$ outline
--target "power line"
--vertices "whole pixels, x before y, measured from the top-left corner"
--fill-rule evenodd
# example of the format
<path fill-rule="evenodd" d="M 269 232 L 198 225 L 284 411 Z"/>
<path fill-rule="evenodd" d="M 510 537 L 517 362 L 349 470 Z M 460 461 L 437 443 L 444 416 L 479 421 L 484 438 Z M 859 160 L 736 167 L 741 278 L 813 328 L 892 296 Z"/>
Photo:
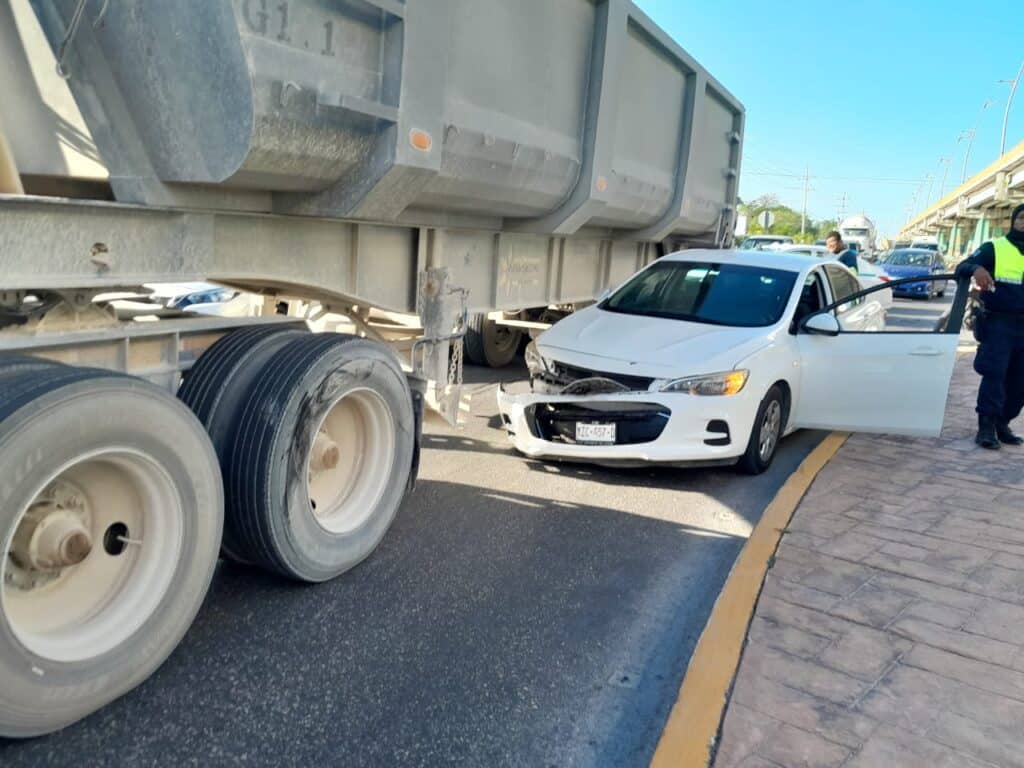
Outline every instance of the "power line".
<path fill-rule="evenodd" d="M 825 176 L 814 175 L 809 178 L 816 180 L 874 183 L 888 183 L 905 185 L 917 185 L 921 184 L 921 179 L 907 179 L 876 177 L 859 177 Z M 781 173 L 750 171 L 749 175 L 768 176 L 801 179 L 805 177 L 805 173 Z"/>

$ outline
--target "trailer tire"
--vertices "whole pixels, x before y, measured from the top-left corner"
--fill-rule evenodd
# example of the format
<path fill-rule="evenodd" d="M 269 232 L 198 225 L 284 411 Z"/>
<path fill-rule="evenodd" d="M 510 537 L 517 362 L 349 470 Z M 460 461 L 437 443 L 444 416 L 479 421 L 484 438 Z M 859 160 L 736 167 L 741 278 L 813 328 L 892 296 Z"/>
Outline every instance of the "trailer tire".
<path fill-rule="evenodd" d="M 273 325 L 239 329 L 225 335 L 205 351 L 190 371 L 177 395 L 193 412 L 206 429 L 218 458 L 219 464 L 226 475 L 229 458 L 241 411 L 250 395 L 254 382 L 265 364 L 274 354 L 293 339 L 308 333 L 289 325 Z M 223 556 L 235 562 L 250 564 L 240 553 L 235 526 L 225 525 L 221 548 Z"/>
<path fill-rule="evenodd" d="M 30 370 L 5 378 L 0 391 L 0 534 L 0 591 L 0 737 L 21 738 L 52 732 L 73 723 L 142 683 L 165 661 L 189 627 L 207 591 L 217 559 L 223 512 L 222 485 L 211 444 L 195 417 L 169 394 L 139 379 L 112 372 L 61 366 L 46 371 Z M 46 543 L 41 521 L 60 534 Z"/>
<path fill-rule="evenodd" d="M 519 328 L 500 326 L 482 312 L 469 316 L 464 342 L 466 355 L 470 362 L 476 365 L 499 368 L 509 365 L 517 356 L 523 334 Z"/>
<path fill-rule="evenodd" d="M 338 576 L 368 557 L 386 533 L 406 492 L 412 467 L 416 440 L 416 425 L 411 393 L 400 363 L 390 350 L 374 342 L 342 334 L 316 334 L 292 340 L 263 367 L 242 412 L 226 473 L 226 525 L 235 531 L 243 557 L 270 570 L 301 581 L 320 582 Z"/>
<path fill-rule="evenodd" d="M 0 376 L 5 378 L 31 371 L 41 372 L 57 368 L 68 368 L 63 364 L 52 360 L 25 355 L 15 354 L 2 354 L 0 358 Z"/>

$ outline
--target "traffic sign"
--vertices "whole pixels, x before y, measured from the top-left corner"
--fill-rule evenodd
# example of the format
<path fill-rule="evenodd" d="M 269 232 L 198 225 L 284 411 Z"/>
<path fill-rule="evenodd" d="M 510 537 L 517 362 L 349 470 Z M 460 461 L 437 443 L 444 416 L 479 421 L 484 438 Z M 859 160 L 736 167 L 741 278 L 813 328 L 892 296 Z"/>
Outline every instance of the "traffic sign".
<path fill-rule="evenodd" d="M 765 210 L 760 213 L 757 218 L 758 223 L 763 229 L 768 230 L 773 224 L 775 220 L 775 216 L 771 211 Z"/>

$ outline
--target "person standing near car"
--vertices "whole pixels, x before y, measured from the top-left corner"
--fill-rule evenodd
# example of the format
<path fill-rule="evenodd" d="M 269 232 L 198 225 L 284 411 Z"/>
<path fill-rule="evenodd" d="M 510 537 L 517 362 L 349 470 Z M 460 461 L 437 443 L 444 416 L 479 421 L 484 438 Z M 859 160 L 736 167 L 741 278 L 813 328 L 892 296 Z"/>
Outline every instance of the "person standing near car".
<path fill-rule="evenodd" d="M 982 309 L 975 313 L 974 335 L 979 343 L 973 368 L 982 378 L 978 391 L 977 408 L 979 423 L 976 443 L 986 449 L 998 449 L 1002 445 L 1024 445 L 1024 439 L 1014 434 L 1009 425 L 1024 409 L 1024 203 L 1013 210 L 1010 229 L 1006 236 L 985 243 L 957 268 L 957 278 L 973 277 L 980 292 Z"/>
<path fill-rule="evenodd" d="M 859 273 L 856 254 L 844 243 L 841 233 L 837 231 L 830 231 L 826 238 L 826 247 L 829 252 L 836 256 L 839 261 L 856 273 Z"/>

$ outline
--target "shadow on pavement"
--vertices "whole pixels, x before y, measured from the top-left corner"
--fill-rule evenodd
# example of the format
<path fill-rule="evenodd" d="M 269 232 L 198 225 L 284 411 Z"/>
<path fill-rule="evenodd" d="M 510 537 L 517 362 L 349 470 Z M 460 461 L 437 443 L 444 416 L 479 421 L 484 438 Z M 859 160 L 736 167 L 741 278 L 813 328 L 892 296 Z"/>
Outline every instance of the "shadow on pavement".
<path fill-rule="evenodd" d="M 648 761 L 693 646 L 743 539 L 697 527 L 572 503 L 557 503 L 527 494 L 488 493 L 475 486 L 428 481 L 417 487 L 375 555 L 342 578 L 319 586 L 299 585 L 251 568 L 221 563 L 201 614 L 178 650 L 157 674 L 132 693 L 64 732 L 32 741 L 0 743 L 0 761 L 5 767 L 95 764 L 177 765 L 198 759 L 209 764 L 382 766 L 501 765 L 641 765 Z"/>
<path fill-rule="evenodd" d="M 221 563 L 205 605 L 179 649 L 151 680 L 107 708 L 58 734 L 27 742 L 0 743 L 0 764 L 7 768 L 47 765 L 208 765 L 481 766 L 647 766 L 697 639 L 746 535 L 778 488 L 820 439 L 822 433 L 800 432 L 784 441 L 771 472 L 750 479 L 726 470 L 651 468 L 624 470 L 531 461 L 517 455 L 494 424 L 493 392 L 479 394 L 465 431 L 429 425 L 425 432 L 422 477 L 375 554 L 343 577 L 321 585 L 300 585 L 251 568 Z M 491 385 L 506 373 L 474 368 L 475 386 Z M 506 368 L 510 380 L 521 380 L 526 373 Z"/>

